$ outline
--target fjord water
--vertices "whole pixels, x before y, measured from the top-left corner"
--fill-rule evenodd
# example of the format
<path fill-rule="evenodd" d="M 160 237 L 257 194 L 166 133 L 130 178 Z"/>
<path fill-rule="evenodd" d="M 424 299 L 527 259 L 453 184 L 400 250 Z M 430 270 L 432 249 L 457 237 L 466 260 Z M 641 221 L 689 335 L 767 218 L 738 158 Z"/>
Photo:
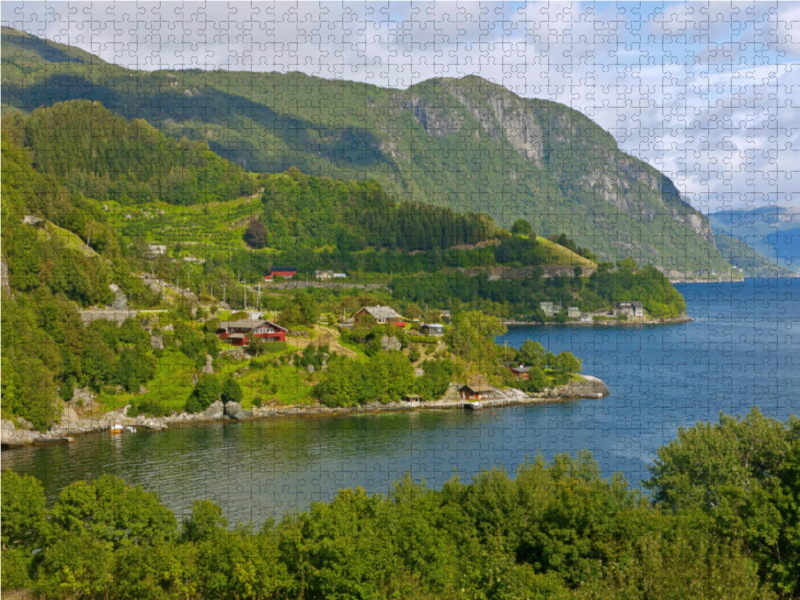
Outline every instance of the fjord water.
<path fill-rule="evenodd" d="M 678 285 L 686 300 L 693 323 L 631 327 L 546 326 L 513 328 L 500 341 L 517 346 L 530 337 L 556 353 L 567 350 L 584 359 L 584 372 L 606 380 L 612 395 L 602 400 L 581 400 L 558 404 L 486 410 L 476 414 L 454 411 L 273 420 L 244 423 L 222 423 L 119 436 L 93 435 L 78 437 L 72 444 L 9 451 L 2 454 L 2 467 L 38 476 L 51 500 L 70 482 L 111 473 L 156 493 L 180 518 L 186 515 L 194 499 L 210 498 L 222 505 L 231 521 L 258 521 L 308 507 L 313 500 L 330 500 L 340 488 L 360 486 L 371 492 L 387 492 L 393 481 L 407 472 L 437 487 L 457 472 L 464 481 L 482 469 L 500 465 L 511 471 L 537 452 L 550 459 L 555 453 L 591 449 L 606 475 L 621 470 L 633 484 L 647 477 L 646 465 L 652 461 L 659 446 L 673 439 L 679 426 L 717 419 L 720 412 L 745 415 L 754 405 L 782 420 L 800 412 L 800 279 L 751 279 L 741 283 Z"/>

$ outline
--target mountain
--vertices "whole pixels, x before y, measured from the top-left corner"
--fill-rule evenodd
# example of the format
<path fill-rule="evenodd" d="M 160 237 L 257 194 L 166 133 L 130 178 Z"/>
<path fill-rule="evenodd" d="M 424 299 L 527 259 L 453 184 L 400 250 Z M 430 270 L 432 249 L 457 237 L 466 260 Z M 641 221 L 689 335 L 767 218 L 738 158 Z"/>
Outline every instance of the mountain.
<path fill-rule="evenodd" d="M 603 259 L 615 260 L 631 255 L 639 262 L 657 265 L 673 276 L 728 276 L 732 269 L 719 253 L 707 220 L 683 200 L 671 180 L 647 164 L 621 151 L 612 136 L 579 112 L 553 101 L 521 98 L 502 87 L 473 76 L 458 79 L 438 78 L 399 91 L 355 82 L 325 80 L 298 73 L 262 73 L 191 70 L 146 72 L 131 70 L 91 59 L 79 51 L 6 28 L 2 29 L 2 78 L 4 109 L 26 113 L 70 99 L 96 100 L 128 120 L 143 119 L 170 137 L 206 141 L 213 151 L 252 172 L 281 172 L 293 167 L 311 175 L 347 179 L 376 179 L 392 196 L 490 215 L 502 227 L 521 217 L 528 219 L 538 234 L 565 234 Z"/>
<path fill-rule="evenodd" d="M 712 228 L 716 235 L 725 235 L 730 236 L 753 248 L 756 253 L 764 258 L 769 264 L 773 264 L 782 269 L 800 273 L 800 208 L 790 207 L 762 207 L 750 210 L 731 210 L 717 212 L 709 217 Z"/>

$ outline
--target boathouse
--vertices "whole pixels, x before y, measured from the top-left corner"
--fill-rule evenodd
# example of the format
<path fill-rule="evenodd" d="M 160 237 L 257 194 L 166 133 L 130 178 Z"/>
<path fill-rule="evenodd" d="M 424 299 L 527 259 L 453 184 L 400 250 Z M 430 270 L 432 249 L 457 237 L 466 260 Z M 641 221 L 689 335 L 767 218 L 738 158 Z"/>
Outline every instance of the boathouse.
<path fill-rule="evenodd" d="M 462 400 L 483 400 L 488 399 L 493 391 L 493 387 L 486 385 L 471 385 L 467 384 L 459 388 L 459 398 Z"/>

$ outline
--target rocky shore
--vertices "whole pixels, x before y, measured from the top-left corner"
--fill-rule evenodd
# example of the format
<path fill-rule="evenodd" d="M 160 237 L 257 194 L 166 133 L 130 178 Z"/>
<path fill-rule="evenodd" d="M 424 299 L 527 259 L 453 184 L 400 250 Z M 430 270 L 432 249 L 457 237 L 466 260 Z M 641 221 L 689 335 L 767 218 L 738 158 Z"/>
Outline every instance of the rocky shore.
<path fill-rule="evenodd" d="M 439 401 L 421 402 L 412 405 L 405 402 L 371 403 L 364 406 L 331 408 L 319 405 L 302 405 L 254 408 L 247 411 L 237 402 L 223 403 L 219 400 L 200 413 L 194 414 L 184 412 L 156 418 L 150 418 L 143 415 L 127 417 L 128 406 L 121 410 L 90 416 L 80 416 L 71 408 L 64 409 L 59 422 L 46 432 L 39 432 L 31 429 L 19 428 L 10 420 L 2 420 L 0 431 L 0 443 L 3 449 L 71 442 L 74 436 L 89 433 L 110 431 L 113 425 L 120 425 L 124 428 L 159 431 L 176 426 L 216 422 L 228 420 L 233 421 L 287 417 L 311 417 L 408 411 L 413 410 L 451 410 L 463 407 L 464 401 L 458 399 L 458 384 L 451 384 L 446 394 Z M 480 402 L 483 407 L 498 407 L 529 404 L 541 404 L 578 399 L 600 399 L 611 394 L 603 381 L 585 374 L 580 381 L 572 381 L 567 385 L 530 395 L 515 388 L 494 388 L 489 398 Z"/>

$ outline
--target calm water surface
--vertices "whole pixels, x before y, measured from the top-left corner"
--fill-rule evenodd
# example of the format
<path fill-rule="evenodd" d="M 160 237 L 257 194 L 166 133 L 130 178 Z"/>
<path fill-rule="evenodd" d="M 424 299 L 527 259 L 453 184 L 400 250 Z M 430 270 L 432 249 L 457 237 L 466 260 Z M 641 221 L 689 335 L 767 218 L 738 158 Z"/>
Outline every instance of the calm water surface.
<path fill-rule="evenodd" d="M 371 492 L 385 492 L 394 480 L 407 472 L 438 487 L 457 471 L 463 479 L 491 466 L 517 467 L 527 457 L 591 449 L 607 475 L 620 470 L 634 483 L 647 476 L 646 468 L 659 446 L 673 439 L 679 426 L 718 417 L 720 411 L 743 415 L 753 406 L 782 419 L 800 412 L 800 279 L 756 279 L 740 283 L 680 285 L 694 322 L 680 325 L 614 328 L 557 326 L 512 328 L 502 340 L 517 346 L 530 337 L 556 353 L 567 350 L 584 359 L 584 371 L 606 380 L 612 395 L 600 401 L 586 400 L 547 406 L 512 407 L 473 415 L 462 411 L 265 421 L 237 424 L 225 423 L 119 436 L 97 435 L 78 437 L 73 444 L 3 452 L 2 467 L 38 476 L 51 500 L 70 482 L 112 473 L 161 495 L 162 500 L 182 518 L 195 499 L 210 498 L 222 505 L 231 521 L 259 521 L 307 507 L 314 500 L 330 500 L 340 488 L 360 486 Z"/>

